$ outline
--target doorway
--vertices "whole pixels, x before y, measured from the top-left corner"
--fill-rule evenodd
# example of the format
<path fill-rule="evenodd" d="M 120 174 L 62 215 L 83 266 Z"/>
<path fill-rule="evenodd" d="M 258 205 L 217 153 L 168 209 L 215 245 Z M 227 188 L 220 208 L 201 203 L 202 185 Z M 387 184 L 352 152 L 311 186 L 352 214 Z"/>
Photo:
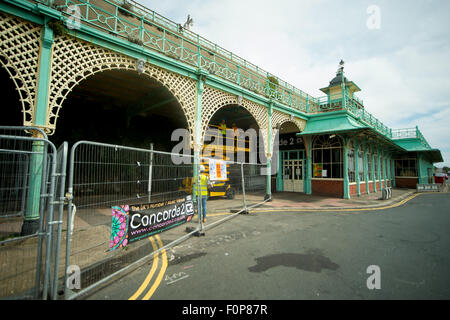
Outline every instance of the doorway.
<path fill-rule="evenodd" d="M 303 192 L 303 159 L 298 159 L 296 160 L 283 160 L 283 186 L 285 192 Z"/>

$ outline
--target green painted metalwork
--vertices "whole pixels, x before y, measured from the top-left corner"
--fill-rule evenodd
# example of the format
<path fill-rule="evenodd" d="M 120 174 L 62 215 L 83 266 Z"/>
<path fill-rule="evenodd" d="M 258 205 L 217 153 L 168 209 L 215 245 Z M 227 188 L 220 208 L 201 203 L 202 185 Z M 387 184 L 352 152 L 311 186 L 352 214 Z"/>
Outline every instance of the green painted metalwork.
<path fill-rule="evenodd" d="M 409 128 L 392 130 L 392 139 L 397 141 L 396 143 L 409 151 L 423 150 L 425 149 L 430 150 L 432 149 L 417 126 L 414 128 Z M 408 140 L 413 142 L 414 146 L 405 144 L 405 139 L 417 139 L 416 141 L 412 140 Z M 421 145 L 416 144 L 418 139 Z"/>
<path fill-rule="evenodd" d="M 125 9 L 122 1 L 102 0 L 64 0 L 53 3 L 48 0 L 37 0 L 41 3 L 51 6 L 62 13 L 61 19 L 65 21 L 69 18 L 69 8 L 77 7 L 80 13 L 81 22 L 82 26 L 89 26 L 104 32 L 140 45 L 144 48 L 162 53 L 171 58 L 206 71 L 211 74 L 236 84 L 246 89 L 279 102 L 297 110 L 305 111 L 305 105 L 306 99 L 315 100 L 301 90 L 275 77 L 278 83 L 268 86 L 268 77 L 273 77 L 266 71 L 185 28 L 180 25 L 133 1 L 128 1 L 132 6 Z"/>
<path fill-rule="evenodd" d="M 381 150 L 382 149 L 378 148 L 377 158 L 378 164 L 378 185 L 379 183 L 378 188 L 379 186 L 378 190 L 382 191 L 382 180 L 381 163 Z"/>
<path fill-rule="evenodd" d="M 304 183 L 304 187 L 305 193 L 309 195 L 312 194 L 312 187 L 311 183 L 312 179 L 312 136 L 308 136 L 303 138 L 306 152 L 306 178 Z"/>
<path fill-rule="evenodd" d="M 375 164 L 376 159 L 375 158 L 375 150 L 376 150 L 373 144 L 371 145 L 372 153 L 372 178 L 373 188 L 375 193 L 377 192 L 376 181 Z"/>
<path fill-rule="evenodd" d="M 201 109 L 202 101 L 202 94 L 204 90 L 204 75 L 200 75 L 197 84 L 197 96 L 196 109 L 195 114 L 196 112 L 196 118 L 194 132 L 194 155 L 193 174 L 193 178 L 195 182 L 196 177 L 199 177 L 199 165 L 198 161 L 200 158 L 201 147 L 202 143 L 201 138 L 201 127 L 202 107 Z M 195 193 L 194 194 L 194 201 L 196 200 Z"/>
<path fill-rule="evenodd" d="M 271 190 L 271 174 L 272 152 L 272 122 L 273 104 L 274 103 L 270 102 L 267 109 L 268 111 L 268 137 L 267 146 L 268 150 L 266 150 L 267 160 L 267 165 L 266 170 L 267 168 L 266 183 L 266 198 L 270 198 L 272 193 Z"/>
<path fill-rule="evenodd" d="M 38 76 L 36 100 L 35 111 L 35 124 L 38 126 L 45 126 L 46 122 L 49 83 L 51 59 L 51 52 L 53 41 L 53 31 L 45 23 L 42 35 L 39 60 L 39 72 Z M 25 220 L 35 220 L 39 219 L 40 215 L 39 209 L 40 205 L 40 198 L 42 182 L 42 176 L 44 156 L 44 141 L 34 141 L 32 147 L 33 154 L 31 159 L 30 168 L 30 184 L 27 201 L 27 210 L 25 216 Z"/>
<path fill-rule="evenodd" d="M 385 183 L 385 187 L 387 187 L 387 167 L 386 154 L 384 150 L 383 152 L 383 178 Z"/>
<path fill-rule="evenodd" d="M 32 22 L 36 24 L 43 25 L 44 23 L 44 18 L 41 16 L 35 13 L 35 4 L 27 2 L 19 2 L 12 0 L 3 0 L 0 4 L 0 11 L 13 15 Z"/>
<path fill-rule="evenodd" d="M 272 109 L 282 111 L 308 121 L 308 123 L 317 116 L 327 115 L 338 118 L 343 111 L 355 120 L 348 120 L 357 126 L 370 128 L 389 140 L 397 144 L 402 152 L 408 148 L 399 141 L 409 138 L 419 140 L 425 150 L 432 150 L 418 128 L 393 130 L 365 110 L 363 101 L 353 94 L 350 94 L 344 80 L 343 64 L 340 73 L 342 81 L 340 94 L 326 96 L 317 98 L 308 94 L 257 66 L 191 31 L 132 0 L 127 1 L 131 6 L 124 7 L 124 0 L 4 0 L 0 5 L 0 10 L 23 17 L 37 23 L 49 18 L 67 22 L 74 11 L 78 11 L 81 25 L 79 30 L 67 30 L 70 35 L 126 54 L 133 57 L 149 61 L 174 72 L 197 79 L 199 74 L 208 74 L 206 84 L 239 95 L 244 95 L 247 99 L 262 104 L 273 102 Z M 38 100 L 45 96 L 40 89 L 41 95 Z M 42 117 L 42 113 L 38 112 L 38 117 Z"/>
<path fill-rule="evenodd" d="M 359 197 L 360 193 L 360 186 L 359 167 L 359 149 L 360 145 L 358 140 L 355 140 L 355 145 L 354 143 L 355 149 L 355 176 L 357 190 L 357 194 Z"/>
<path fill-rule="evenodd" d="M 348 139 L 344 139 L 343 150 L 343 178 L 344 176 L 343 185 L 343 198 L 348 199 L 350 198 L 349 185 L 348 165 Z"/>
<path fill-rule="evenodd" d="M 53 42 L 53 30 L 45 24 L 43 30 L 41 42 L 40 54 L 39 61 L 39 71 L 38 78 L 36 99 L 35 114 L 35 124 L 39 126 L 43 126 L 46 124 L 48 96 L 50 74 L 51 58 L 51 50 Z"/>
<path fill-rule="evenodd" d="M 364 149 L 364 156 L 363 154 L 364 160 L 364 172 L 365 180 L 366 184 L 365 185 L 367 194 L 370 194 L 369 180 L 369 176 L 368 171 L 369 173 L 368 162 L 368 153 L 367 155 L 368 148 L 368 144 L 366 140 L 364 142 L 364 146 L 363 151 Z"/>
<path fill-rule="evenodd" d="M 277 192 L 284 191 L 283 176 L 282 178 L 283 163 L 285 152 L 280 152 L 278 159 L 278 168 L 276 180 L 276 190 Z"/>
<path fill-rule="evenodd" d="M 81 24 L 79 30 L 66 30 L 69 35 L 138 59 L 142 59 L 172 72 L 197 80 L 197 92 L 194 151 L 197 160 L 201 146 L 202 94 L 205 85 L 244 97 L 267 108 L 268 116 L 268 140 L 266 154 L 272 154 L 272 114 L 274 109 L 308 121 L 303 132 L 306 150 L 306 171 L 304 175 L 304 191 L 308 194 L 312 193 L 311 177 L 312 173 L 311 144 L 313 135 L 317 134 L 373 130 L 399 151 L 416 151 L 418 160 L 419 182 L 424 184 L 425 174 L 433 163 L 443 161 L 439 150 L 431 148 L 418 127 L 394 130 L 385 125 L 365 109 L 363 101 L 351 93 L 344 80 L 343 63 L 340 70 L 341 82 L 341 93 L 319 97 L 314 97 L 293 86 L 261 68 L 198 35 L 132 0 L 125 1 L 131 6 L 124 6 L 124 0 L 3 0 L 0 4 L 0 10 L 44 26 L 36 93 L 35 117 L 34 121 L 36 126 L 45 126 L 46 122 L 53 32 L 46 24 L 51 18 L 67 23 L 74 11 L 78 12 Z M 376 144 L 377 156 L 371 153 L 374 191 L 381 190 L 381 183 L 389 177 L 389 185 L 395 185 L 395 175 L 393 161 L 388 151 L 383 151 L 383 168 L 381 164 L 381 148 Z M 31 160 L 35 174 L 30 177 L 29 210 L 27 219 L 39 217 L 36 209 L 41 183 L 39 170 L 42 166 L 42 159 L 39 155 Z M 344 198 L 350 198 L 348 170 L 348 137 L 343 148 Z M 362 145 L 357 142 L 355 167 L 357 194 L 360 195 L 359 152 Z M 364 168 L 367 194 L 369 192 L 367 150 L 367 144 L 364 140 Z M 277 177 L 277 190 L 283 189 L 282 178 L 282 155 L 280 159 Z M 271 195 L 271 176 L 269 173 L 266 184 L 266 194 Z M 33 145 L 33 151 L 42 152 L 42 145 Z M 198 163 L 194 163 L 194 177 L 198 171 Z M 375 160 L 377 164 L 377 178 L 375 178 Z M 267 168 L 270 173 L 271 165 L 269 161 Z M 154 108 L 171 100 L 150 107 Z"/>

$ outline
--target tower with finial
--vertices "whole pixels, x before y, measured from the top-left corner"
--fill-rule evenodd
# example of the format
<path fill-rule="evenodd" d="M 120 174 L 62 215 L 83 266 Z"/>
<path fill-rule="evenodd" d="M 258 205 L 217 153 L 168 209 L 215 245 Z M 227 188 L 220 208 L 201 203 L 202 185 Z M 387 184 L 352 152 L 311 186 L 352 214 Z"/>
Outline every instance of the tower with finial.
<path fill-rule="evenodd" d="M 334 78 L 330 81 L 328 86 L 320 89 L 323 92 L 328 96 L 328 101 L 330 102 L 338 100 L 342 100 L 343 92 L 351 99 L 353 99 L 354 93 L 362 90 L 353 82 L 347 79 L 344 74 L 344 62 L 342 59 L 339 64 L 338 69 Z"/>

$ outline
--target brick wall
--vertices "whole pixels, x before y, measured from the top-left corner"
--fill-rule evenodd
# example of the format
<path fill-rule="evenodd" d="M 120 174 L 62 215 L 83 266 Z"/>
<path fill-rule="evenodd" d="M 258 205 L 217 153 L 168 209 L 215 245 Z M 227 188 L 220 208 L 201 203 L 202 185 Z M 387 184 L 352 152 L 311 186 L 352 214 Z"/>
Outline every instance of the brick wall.
<path fill-rule="evenodd" d="M 313 194 L 330 196 L 342 198 L 343 196 L 343 181 L 341 180 L 327 180 L 329 179 L 318 180 L 312 179 L 311 182 L 312 192 Z"/>
<path fill-rule="evenodd" d="M 354 196 L 357 195 L 357 184 L 350 184 L 349 187 L 349 192 L 350 196 Z"/>
<path fill-rule="evenodd" d="M 364 181 L 365 182 L 360 182 L 360 194 L 364 194 L 368 193 L 366 191 L 366 182 Z"/>
<path fill-rule="evenodd" d="M 418 182 L 418 178 L 416 177 L 411 178 L 401 177 L 395 177 L 396 185 L 397 188 L 408 188 L 415 189 Z"/>

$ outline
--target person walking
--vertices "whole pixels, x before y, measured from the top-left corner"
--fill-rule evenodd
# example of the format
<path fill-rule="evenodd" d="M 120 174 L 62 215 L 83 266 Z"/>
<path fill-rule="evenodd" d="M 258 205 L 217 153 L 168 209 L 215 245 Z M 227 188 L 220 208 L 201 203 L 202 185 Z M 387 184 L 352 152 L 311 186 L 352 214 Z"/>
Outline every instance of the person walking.
<path fill-rule="evenodd" d="M 203 222 L 206 223 L 207 197 L 208 199 L 208 186 L 211 186 L 211 184 L 208 176 L 205 174 L 206 170 L 204 166 L 205 165 L 200 165 L 200 173 L 199 177 L 200 181 L 200 196 L 199 195 L 198 189 L 197 186 L 198 180 L 196 177 L 194 183 L 194 188 L 196 196 L 199 196 L 200 198 L 201 206 L 201 213 L 199 210 L 199 219 L 203 218 Z"/>

